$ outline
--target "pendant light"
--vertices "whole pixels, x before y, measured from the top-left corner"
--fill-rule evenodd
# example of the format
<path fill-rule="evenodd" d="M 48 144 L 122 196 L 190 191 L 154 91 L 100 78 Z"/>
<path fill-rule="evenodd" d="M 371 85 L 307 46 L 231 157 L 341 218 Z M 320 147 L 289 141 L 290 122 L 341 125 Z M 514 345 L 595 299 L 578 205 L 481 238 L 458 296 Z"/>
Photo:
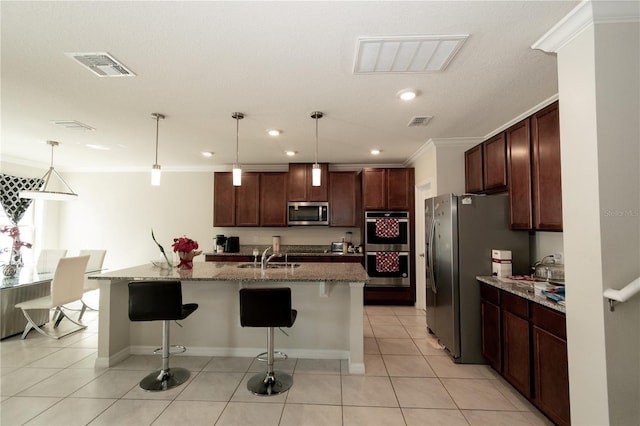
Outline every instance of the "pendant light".
<path fill-rule="evenodd" d="M 152 113 L 151 115 L 156 121 L 156 131 L 155 154 L 155 162 L 152 167 L 151 174 L 151 186 L 160 186 L 161 176 L 161 167 L 158 163 L 158 145 L 159 125 L 159 121 L 165 119 L 165 115 L 158 113 Z"/>
<path fill-rule="evenodd" d="M 54 141 L 47 141 L 46 143 L 51 146 L 51 161 L 49 170 L 45 173 L 41 179 L 44 183 L 42 189 L 38 190 L 19 191 L 19 198 L 48 200 L 55 201 L 61 201 L 73 199 L 78 196 L 63 179 L 54 168 L 53 163 L 53 153 L 54 147 L 58 146 L 60 142 Z M 55 191 L 49 187 L 50 179 L 53 176 L 57 177 L 59 181 L 63 184 L 67 191 Z"/>
<path fill-rule="evenodd" d="M 315 162 L 312 168 L 312 186 L 316 187 L 321 186 L 321 169 L 318 163 L 318 119 L 323 118 L 323 113 L 319 111 L 315 111 L 311 113 L 311 118 L 315 119 L 315 138 L 316 142 L 315 151 Z"/>
<path fill-rule="evenodd" d="M 242 172 L 238 161 L 239 143 L 238 145 L 239 133 L 239 120 L 244 119 L 244 114 L 240 112 L 233 112 L 232 116 L 236 121 L 236 157 L 235 162 L 233 166 L 232 172 L 233 186 L 241 186 L 241 176 Z"/>

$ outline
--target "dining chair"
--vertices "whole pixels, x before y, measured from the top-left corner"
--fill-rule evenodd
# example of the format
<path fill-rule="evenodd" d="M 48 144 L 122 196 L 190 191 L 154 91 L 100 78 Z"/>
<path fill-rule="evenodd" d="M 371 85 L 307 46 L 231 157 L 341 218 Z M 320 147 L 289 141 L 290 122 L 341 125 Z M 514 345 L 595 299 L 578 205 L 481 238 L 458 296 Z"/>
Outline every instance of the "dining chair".
<path fill-rule="evenodd" d="M 86 255 L 90 256 L 85 273 L 101 271 L 103 264 L 106 254 L 106 250 L 80 250 L 79 253 L 80 256 Z M 84 288 L 85 293 L 99 289 L 99 284 L 98 280 L 90 280 L 85 275 Z M 88 306 L 82 298 L 82 307 L 78 318 L 79 322 L 87 309 L 95 311 L 99 309 Z"/>
<path fill-rule="evenodd" d="M 55 269 L 58 264 L 59 259 L 65 257 L 67 253 L 67 249 L 42 249 L 39 254 L 36 266 L 38 273 L 53 273 Z"/>
<path fill-rule="evenodd" d="M 62 308 L 64 304 L 78 301 L 83 297 L 84 289 L 85 270 L 90 256 L 86 255 L 85 256 L 69 257 L 64 257 L 59 260 L 55 270 L 54 276 L 51 282 L 49 295 L 24 301 L 15 305 L 15 307 L 21 309 L 27 321 L 24 331 L 21 339 L 25 339 L 30 331 L 34 329 L 45 336 L 56 339 L 80 330 L 87 326 L 77 322 L 64 313 Z M 33 310 L 43 310 L 42 309 L 55 310 L 49 321 L 54 323 L 53 328 L 57 328 L 60 323 L 65 317 L 80 327 L 62 333 L 50 334 L 33 321 L 28 311 Z"/>

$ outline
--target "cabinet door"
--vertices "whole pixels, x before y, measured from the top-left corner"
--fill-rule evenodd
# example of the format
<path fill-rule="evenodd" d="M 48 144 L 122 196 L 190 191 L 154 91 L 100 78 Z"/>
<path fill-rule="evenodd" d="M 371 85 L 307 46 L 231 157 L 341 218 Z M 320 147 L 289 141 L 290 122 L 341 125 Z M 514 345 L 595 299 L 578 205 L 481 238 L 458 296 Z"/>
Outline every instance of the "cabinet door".
<path fill-rule="evenodd" d="M 386 169 L 387 191 L 387 209 L 392 210 L 410 210 L 413 204 L 414 178 L 414 169 L 408 168 L 404 168 L 400 169 Z"/>
<path fill-rule="evenodd" d="M 529 322 L 525 319 L 519 317 L 504 309 L 502 310 L 503 338 L 503 374 L 506 379 L 524 395 L 528 398 L 531 396 L 530 355 L 529 330 Z"/>
<path fill-rule="evenodd" d="M 317 187 L 312 186 L 312 171 L 313 165 L 306 163 L 289 163 L 289 178 L 288 201 L 328 201 L 328 164 L 324 163 L 320 164 L 321 174 L 321 185 Z"/>
<path fill-rule="evenodd" d="M 556 102 L 533 115 L 532 120 L 533 181 L 534 212 L 533 216 L 535 228 L 539 230 L 561 231 L 563 226 L 562 221 L 561 167 L 560 154 L 559 104 Z"/>
<path fill-rule="evenodd" d="M 482 354 L 489 362 L 492 367 L 497 371 L 501 371 L 501 330 L 500 307 L 481 299 L 481 330 Z"/>
<path fill-rule="evenodd" d="M 531 171 L 530 128 L 530 120 L 526 119 L 510 128 L 506 132 L 506 136 L 508 156 L 508 170 L 510 214 L 510 225 L 512 229 L 531 229 L 533 225 L 532 216 Z"/>
<path fill-rule="evenodd" d="M 362 179 L 363 201 L 363 206 L 364 210 L 385 210 L 386 208 L 387 191 L 386 178 L 386 169 L 381 168 L 379 169 L 363 169 Z"/>
<path fill-rule="evenodd" d="M 570 425 L 570 417 L 569 387 L 568 372 L 567 349 L 566 341 L 534 325 L 533 330 L 533 357 L 534 365 L 535 403 L 551 420 L 560 425 Z"/>
<path fill-rule="evenodd" d="M 288 173 L 260 173 L 260 226 L 287 226 L 287 193 Z"/>
<path fill-rule="evenodd" d="M 242 186 L 235 187 L 236 193 L 236 226 L 259 226 L 259 205 L 260 173 L 242 173 Z"/>
<path fill-rule="evenodd" d="M 232 172 L 216 172 L 214 175 L 214 212 L 213 225 L 216 227 L 220 227 L 235 226 L 235 218 L 236 214 L 235 205 L 235 188 L 232 183 Z"/>
<path fill-rule="evenodd" d="M 507 189 L 507 163 L 505 133 L 500 133 L 482 144 L 483 148 L 483 175 L 484 191 L 495 192 L 501 191 Z"/>
<path fill-rule="evenodd" d="M 357 227 L 359 214 L 357 207 L 358 185 L 356 172 L 329 172 L 329 188 L 330 226 L 353 227 Z"/>
<path fill-rule="evenodd" d="M 319 164 L 321 171 L 321 185 L 317 187 L 312 186 L 312 171 L 313 165 L 308 163 L 307 167 L 307 201 L 320 201 L 324 202 L 328 201 L 328 186 L 329 188 L 328 179 L 329 181 L 328 172 L 328 164 L 324 163 Z"/>
<path fill-rule="evenodd" d="M 484 188 L 483 183 L 483 169 L 482 148 L 481 144 L 470 149 L 465 152 L 465 192 L 470 193 L 477 193 L 482 192 Z"/>
<path fill-rule="evenodd" d="M 300 163 L 290 163 L 288 173 L 289 184 L 288 187 L 288 201 L 307 201 L 307 195 L 306 191 L 307 185 L 307 165 Z"/>

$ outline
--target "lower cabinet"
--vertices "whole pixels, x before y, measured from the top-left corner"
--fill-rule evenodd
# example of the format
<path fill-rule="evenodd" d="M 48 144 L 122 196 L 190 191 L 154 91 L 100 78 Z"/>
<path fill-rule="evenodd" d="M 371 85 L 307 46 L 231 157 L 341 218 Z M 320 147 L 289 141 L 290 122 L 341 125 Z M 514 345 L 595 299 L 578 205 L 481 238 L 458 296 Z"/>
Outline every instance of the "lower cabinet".
<path fill-rule="evenodd" d="M 570 425 L 569 388 L 565 314 L 484 283 L 480 283 L 481 307 L 482 352 L 492 367 L 555 423 L 559 425 Z"/>

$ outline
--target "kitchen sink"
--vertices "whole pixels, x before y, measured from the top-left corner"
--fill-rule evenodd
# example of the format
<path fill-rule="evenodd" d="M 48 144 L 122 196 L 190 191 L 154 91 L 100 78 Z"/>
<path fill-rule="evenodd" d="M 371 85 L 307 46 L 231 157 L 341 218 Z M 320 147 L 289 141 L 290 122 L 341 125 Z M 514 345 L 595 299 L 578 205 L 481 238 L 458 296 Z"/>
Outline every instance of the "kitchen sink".
<path fill-rule="evenodd" d="M 267 269 L 274 269 L 293 268 L 297 268 L 301 265 L 298 263 L 270 263 L 267 265 Z M 237 268 L 245 269 L 246 268 L 251 268 L 260 269 L 260 263 L 245 263 L 237 266 Z"/>

